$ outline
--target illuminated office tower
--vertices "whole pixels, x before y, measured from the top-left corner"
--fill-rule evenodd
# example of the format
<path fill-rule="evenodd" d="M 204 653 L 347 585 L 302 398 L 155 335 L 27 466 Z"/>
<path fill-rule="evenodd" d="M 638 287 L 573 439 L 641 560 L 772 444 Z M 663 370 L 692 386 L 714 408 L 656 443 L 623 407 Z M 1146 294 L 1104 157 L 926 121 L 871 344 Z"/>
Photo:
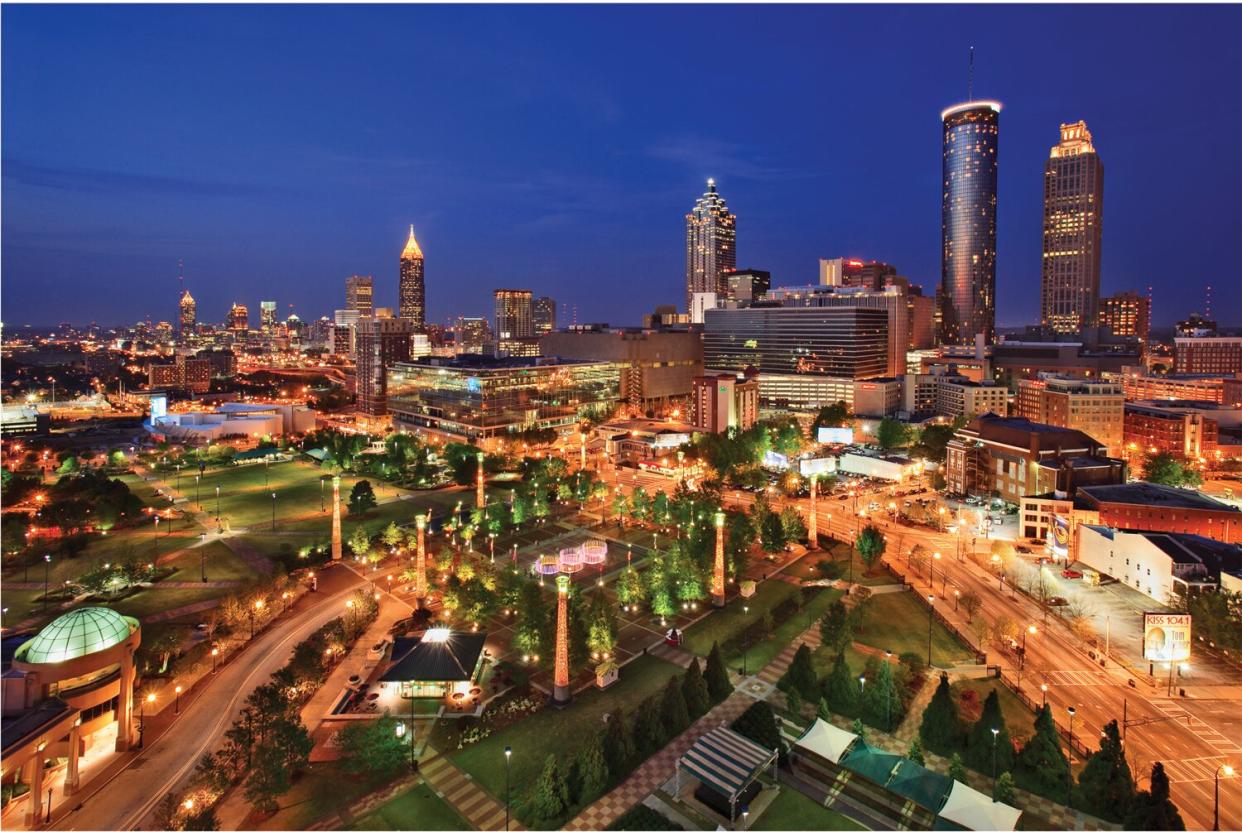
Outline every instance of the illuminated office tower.
<path fill-rule="evenodd" d="M 243 304 L 234 302 L 228 314 L 228 327 L 231 331 L 244 333 L 248 328 L 248 308 Z"/>
<path fill-rule="evenodd" d="M 399 302 L 399 317 L 408 320 L 412 323 L 415 332 L 424 332 L 426 311 L 425 302 L 424 257 L 415 236 L 411 225 L 407 242 L 400 257 Z"/>
<path fill-rule="evenodd" d="M 686 311 L 690 310 L 694 295 L 700 293 L 715 293 L 717 297 L 725 297 L 728 291 L 727 274 L 736 269 L 736 216 L 730 213 L 724 200 L 717 192 L 714 179 L 707 179 L 708 190 L 697 200 L 693 209 L 686 217 Z"/>
<path fill-rule="evenodd" d="M 1084 121 L 1060 126 L 1061 141 L 1051 148 L 1044 175 L 1043 240 L 1041 298 L 1041 324 L 1057 332 L 1076 333 L 1087 327 L 1096 325 L 1099 306 L 1099 299 L 1104 170 Z"/>
<path fill-rule="evenodd" d="M 949 345 L 974 345 L 975 335 L 983 335 L 987 342 L 993 342 L 995 331 L 995 276 L 998 143 L 1000 103 L 993 101 L 973 101 L 948 108 L 941 113 L 943 127 L 942 168 L 942 266 L 940 293 L 940 342 Z"/>
<path fill-rule="evenodd" d="M 346 302 L 345 309 L 350 310 L 355 310 L 363 317 L 370 317 L 373 313 L 373 276 L 353 275 L 346 278 L 345 284 Z"/>
<path fill-rule="evenodd" d="M 276 323 L 276 309 L 277 305 L 275 301 L 260 301 L 260 323 L 262 332 L 269 334 L 274 330 Z"/>
<path fill-rule="evenodd" d="M 553 298 L 544 296 L 534 300 L 531 306 L 532 323 L 535 335 L 542 335 L 552 332 L 556 329 L 556 303 Z"/>
<path fill-rule="evenodd" d="M 496 289 L 494 293 L 494 322 L 496 337 L 502 340 L 533 337 L 532 306 L 532 294 L 531 290 L 513 289 Z"/>
<path fill-rule="evenodd" d="M 1123 337 L 1135 337 L 1146 345 L 1150 336 L 1150 300 L 1147 296 L 1132 292 L 1120 292 L 1114 295 L 1101 298 L 1099 305 L 1099 325 L 1109 328 L 1113 335 Z"/>
<path fill-rule="evenodd" d="M 196 319 L 196 303 L 188 290 L 183 290 L 182 294 L 179 301 L 179 322 L 181 334 L 184 335 L 192 334 L 194 330 Z"/>

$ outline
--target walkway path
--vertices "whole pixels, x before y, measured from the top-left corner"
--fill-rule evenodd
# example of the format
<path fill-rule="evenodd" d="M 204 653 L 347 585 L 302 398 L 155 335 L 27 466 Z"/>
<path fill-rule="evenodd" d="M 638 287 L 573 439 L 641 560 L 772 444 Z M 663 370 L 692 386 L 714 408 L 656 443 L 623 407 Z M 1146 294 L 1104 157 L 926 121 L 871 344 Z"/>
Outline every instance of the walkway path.
<path fill-rule="evenodd" d="M 429 760 L 425 759 L 419 764 L 419 772 L 430 787 L 456 810 L 473 828 L 481 830 L 497 830 L 505 828 L 505 805 L 482 788 L 468 775 L 463 772 L 444 755 L 436 755 Z M 508 829 L 513 830 L 524 830 L 515 817 L 510 817 Z"/>
<path fill-rule="evenodd" d="M 150 624 L 174 619 L 193 614 L 207 611 L 221 605 L 224 599 L 220 597 L 177 607 L 157 613 L 142 617 L 142 624 Z"/>

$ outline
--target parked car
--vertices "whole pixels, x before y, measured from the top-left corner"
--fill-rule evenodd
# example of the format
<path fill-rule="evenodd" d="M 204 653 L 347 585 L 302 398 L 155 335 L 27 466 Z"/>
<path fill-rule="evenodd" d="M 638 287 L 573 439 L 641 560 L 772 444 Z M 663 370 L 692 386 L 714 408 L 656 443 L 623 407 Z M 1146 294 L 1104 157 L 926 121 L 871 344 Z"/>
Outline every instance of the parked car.
<path fill-rule="evenodd" d="M 1082 572 L 1074 569 L 1067 568 L 1062 570 L 1062 577 L 1069 579 L 1080 579 L 1084 576 Z"/>
<path fill-rule="evenodd" d="M 1069 602 L 1066 598 L 1059 596 L 1050 596 L 1046 602 L 1049 606 L 1058 607 L 1067 606 Z"/>
<path fill-rule="evenodd" d="M 1032 549 L 1026 546 L 1019 545 L 1015 547 L 1015 548 L 1018 553 L 1025 554 L 1033 554 Z"/>

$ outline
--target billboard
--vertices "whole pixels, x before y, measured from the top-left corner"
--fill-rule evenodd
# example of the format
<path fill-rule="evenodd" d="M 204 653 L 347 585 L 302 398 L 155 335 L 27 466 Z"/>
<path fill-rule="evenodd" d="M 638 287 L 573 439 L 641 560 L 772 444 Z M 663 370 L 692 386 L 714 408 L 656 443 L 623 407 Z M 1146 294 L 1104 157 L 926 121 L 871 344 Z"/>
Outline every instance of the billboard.
<path fill-rule="evenodd" d="M 789 467 L 789 460 L 785 455 L 769 450 L 764 453 L 762 462 L 762 466 L 766 468 L 780 470 L 787 470 Z"/>
<path fill-rule="evenodd" d="M 854 433 L 852 428 L 846 427 L 820 427 L 817 431 L 817 442 L 824 444 L 851 444 L 854 440 Z"/>
<path fill-rule="evenodd" d="M 1144 659 L 1154 662 L 1180 662 L 1188 660 L 1190 655 L 1191 631 L 1192 615 L 1177 613 L 1144 613 L 1144 639 L 1143 643 Z"/>
<path fill-rule="evenodd" d="M 807 458 L 800 460 L 800 472 L 804 477 L 817 476 L 822 476 L 835 473 L 837 466 L 837 461 L 835 457 L 826 457 L 824 458 Z"/>
<path fill-rule="evenodd" d="M 1070 539 L 1069 518 L 1063 515 L 1057 515 L 1053 520 L 1048 533 L 1048 547 L 1053 556 L 1054 560 L 1068 560 Z"/>
<path fill-rule="evenodd" d="M 159 395 L 153 395 L 149 398 L 150 412 L 150 420 L 153 425 L 160 419 L 167 415 L 167 403 L 168 399 L 167 395 L 161 394 Z"/>

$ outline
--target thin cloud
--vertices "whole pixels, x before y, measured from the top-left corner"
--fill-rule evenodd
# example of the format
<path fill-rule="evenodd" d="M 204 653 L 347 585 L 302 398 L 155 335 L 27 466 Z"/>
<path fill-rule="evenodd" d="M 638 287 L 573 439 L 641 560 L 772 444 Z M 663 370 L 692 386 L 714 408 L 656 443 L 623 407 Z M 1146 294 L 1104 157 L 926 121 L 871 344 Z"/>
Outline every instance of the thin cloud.
<path fill-rule="evenodd" d="M 690 166 L 701 175 L 750 179 L 794 179 L 812 176 L 810 172 L 773 164 L 766 158 L 741 144 L 698 136 L 685 135 L 665 138 L 646 148 L 645 154 L 651 158 Z"/>
<path fill-rule="evenodd" d="M 3 163 L 3 178 L 15 183 L 61 191 L 114 195 L 120 192 L 180 196 L 188 195 L 203 197 L 250 197 L 280 193 L 291 193 L 287 189 L 220 181 L 212 181 L 154 174 L 138 173 L 69 166 L 40 165 L 8 156 Z"/>

